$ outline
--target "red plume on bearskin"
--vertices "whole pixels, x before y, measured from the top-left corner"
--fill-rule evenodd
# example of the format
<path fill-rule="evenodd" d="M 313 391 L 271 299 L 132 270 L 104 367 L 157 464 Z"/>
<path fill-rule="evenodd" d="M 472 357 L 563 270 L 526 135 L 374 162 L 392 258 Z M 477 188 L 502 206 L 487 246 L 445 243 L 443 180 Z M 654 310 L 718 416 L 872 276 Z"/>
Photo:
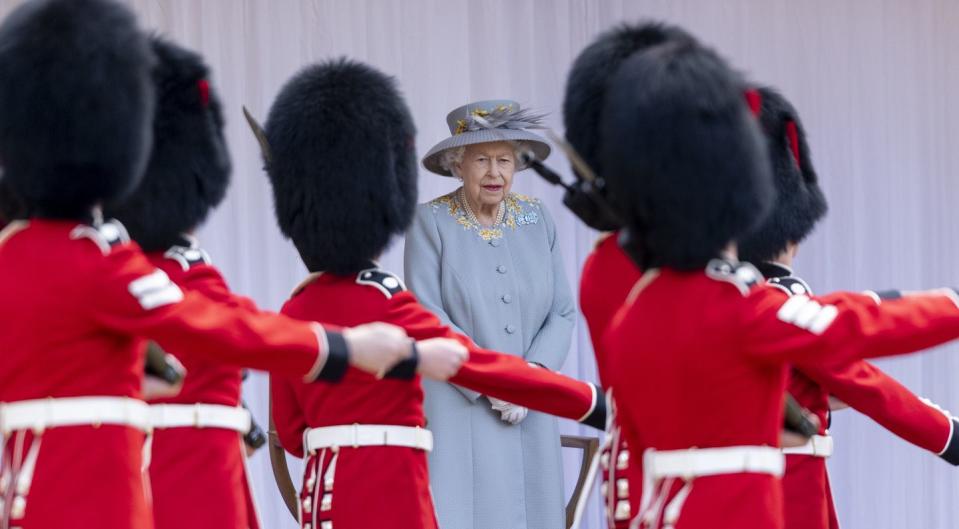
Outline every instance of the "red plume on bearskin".
<path fill-rule="evenodd" d="M 200 55 L 163 38 L 153 37 L 150 41 L 158 62 L 153 74 L 157 98 L 156 114 L 153 124 L 153 149 L 141 184 L 133 194 L 122 202 L 109 206 L 104 214 L 118 219 L 126 226 L 131 236 L 147 251 L 162 251 L 177 243 L 185 233 L 197 228 L 224 198 L 230 180 L 231 164 L 224 134 L 224 120 L 218 95 L 209 84 L 209 69 Z"/>
<path fill-rule="evenodd" d="M 762 99 L 760 120 L 773 170 L 773 179 L 777 192 L 777 199 L 770 214 L 756 230 L 740 242 L 739 253 L 741 259 L 755 263 L 772 260 L 784 251 L 790 243 L 800 243 L 811 233 L 817 223 L 826 213 L 828 208 L 825 196 L 820 188 L 803 127 L 796 110 L 784 96 L 772 88 L 764 87 L 759 89 Z"/>

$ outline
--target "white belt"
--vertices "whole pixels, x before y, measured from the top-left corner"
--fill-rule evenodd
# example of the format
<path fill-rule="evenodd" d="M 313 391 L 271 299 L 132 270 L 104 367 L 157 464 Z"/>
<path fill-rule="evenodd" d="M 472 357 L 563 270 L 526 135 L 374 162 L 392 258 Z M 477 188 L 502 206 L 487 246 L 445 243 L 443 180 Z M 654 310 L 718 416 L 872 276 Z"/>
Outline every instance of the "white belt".
<path fill-rule="evenodd" d="M 664 451 L 647 450 L 644 456 L 644 472 L 648 472 L 653 479 L 673 477 L 688 479 L 711 475 L 745 473 L 758 473 L 782 476 L 784 469 L 784 458 L 780 449 L 766 446 L 738 446 L 734 447 L 711 448 Z"/>
<path fill-rule="evenodd" d="M 249 411 L 241 407 L 196 403 L 198 404 L 158 404 L 150 406 L 151 421 L 153 428 L 180 428 L 184 427 L 199 428 L 216 428 L 234 430 L 244 434 L 250 430 L 252 425 L 252 419 Z"/>
<path fill-rule="evenodd" d="M 303 437 L 307 452 L 333 447 L 388 446 L 409 447 L 429 451 L 433 449 L 433 436 L 430 431 L 422 428 L 391 425 L 378 425 L 355 424 L 308 429 Z"/>
<path fill-rule="evenodd" d="M 831 436 L 814 435 L 803 445 L 796 447 L 787 447 L 782 449 L 782 454 L 793 455 L 807 455 L 816 457 L 827 458 L 832 456 L 834 449 L 834 442 Z"/>
<path fill-rule="evenodd" d="M 29 429 L 38 432 L 54 427 L 89 425 L 97 426 L 104 424 L 131 426 L 147 433 L 150 429 L 150 417 L 148 405 L 141 400 L 123 397 L 71 397 L 69 398 L 52 398 L 0 403 L 0 431 L 5 437 L 12 432 Z"/>
<path fill-rule="evenodd" d="M 686 500 L 694 486 L 694 478 L 727 474 L 754 473 L 782 476 L 786 460 L 780 449 L 766 446 L 735 446 L 728 447 L 658 451 L 648 448 L 643 455 L 643 468 L 644 480 L 639 512 L 631 524 L 630 528 L 649 527 L 659 527 L 661 520 L 663 529 L 674 529 Z M 667 497 L 675 480 L 680 480 L 684 484 L 671 500 Z M 654 490 L 655 482 L 660 479 L 664 480 L 658 491 Z"/>

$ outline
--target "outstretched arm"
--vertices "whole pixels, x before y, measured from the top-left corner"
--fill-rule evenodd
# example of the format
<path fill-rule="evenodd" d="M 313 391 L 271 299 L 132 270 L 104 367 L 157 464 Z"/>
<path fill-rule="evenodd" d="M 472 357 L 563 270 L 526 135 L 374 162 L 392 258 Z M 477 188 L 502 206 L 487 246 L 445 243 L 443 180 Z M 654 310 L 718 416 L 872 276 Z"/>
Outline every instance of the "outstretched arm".
<path fill-rule="evenodd" d="M 437 317 L 420 305 L 409 291 L 393 296 L 386 320 L 405 329 L 412 338 L 419 340 L 442 337 L 453 339 L 465 345 L 469 351 L 469 358 L 450 381 L 481 393 L 532 409 L 561 417 L 570 418 L 600 429 L 605 427 L 606 412 L 604 394 L 593 384 L 576 380 L 548 369 L 532 365 L 519 357 L 480 348 L 467 337 L 457 333 L 441 323 Z"/>
<path fill-rule="evenodd" d="M 820 297 L 789 296 L 774 287 L 762 286 L 750 291 L 742 342 L 744 350 L 755 357 L 806 365 L 813 363 L 850 363 L 861 359 L 906 354 L 939 345 L 959 337 L 959 307 L 956 292 L 950 289 L 920 292 L 893 299 L 871 294 L 838 293 Z"/>
<path fill-rule="evenodd" d="M 880 425 L 910 443 L 935 453 L 955 465 L 959 465 L 959 448 L 955 440 L 957 420 L 949 414 L 927 400 L 919 398 L 903 385 L 868 362 L 862 361 L 843 365 L 832 364 L 796 367 L 844 403 L 876 421 Z"/>
<path fill-rule="evenodd" d="M 164 272 L 153 267 L 136 247 L 128 245 L 111 251 L 96 268 L 93 281 L 85 294 L 90 301 L 88 316 L 107 328 L 130 335 L 138 335 L 153 339 L 169 350 L 190 351 L 211 361 L 300 376 L 305 380 L 339 380 L 349 362 L 368 371 L 392 366 L 411 353 L 409 341 L 399 328 L 377 324 L 347 330 L 325 329 L 317 323 L 297 321 L 281 315 L 256 311 L 213 300 L 198 292 L 180 289 Z"/>

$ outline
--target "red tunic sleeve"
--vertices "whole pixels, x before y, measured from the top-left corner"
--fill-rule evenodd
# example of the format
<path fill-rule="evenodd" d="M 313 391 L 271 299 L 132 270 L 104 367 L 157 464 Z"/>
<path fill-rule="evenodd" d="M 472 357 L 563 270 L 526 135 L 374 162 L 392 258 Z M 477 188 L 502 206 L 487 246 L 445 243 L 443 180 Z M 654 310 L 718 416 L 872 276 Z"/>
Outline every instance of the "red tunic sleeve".
<path fill-rule="evenodd" d="M 313 378 L 321 367 L 326 340 L 326 333 L 318 324 L 296 321 L 280 315 L 253 312 L 217 302 L 193 290 L 183 291 L 162 271 L 152 266 L 136 246 L 127 244 L 115 248 L 103 258 L 86 295 L 89 302 L 87 314 L 99 324 L 119 332 L 151 338 L 170 350 L 188 350 L 211 360 L 244 367 L 303 375 Z"/>
<path fill-rule="evenodd" d="M 959 311 L 955 292 L 948 290 L 922 292 L 896 299 L 880 301 L 876 295 L 840 293 L 817 297 L 789 296 L 777 288 L 763 285 L 751 290 L 741 338 L 743 350 L 757 358 L 806 364 L 819 362 L 843 364 L 862 359 L 910 353 L 938 345 L 959 337 Z"/>
<path fill-rule="evenodd" d="M 803 373 L 813 379 L 831 394 L 858 411 L 866 415 L 888 430 L 910 443 L 940 455 L 944 454 L 952 439 L 954 428 L 954 420 L 950 415 L 926 400 L 918 397 L 903 385 L 868 362 L 861 361 L 846 365 L 828 364 L 809 366 L 797 366 Z"/>
<path fill-rule="evenodd" d="M 520 357 L 483 349 L 467 337 L 453 331 L 419 303 L 410 292 L 400 292 L 392 297 L 388 310 L 384 317 L 386 322 L 402 326 L 413 339 L 420 340 L 440 337 L 454 339 L 465 345 L 469 351 L 469 359 L 449 381 L 480 393 L 498 398 L 542 412 L 579 421 L 600 428 L 604 428 L 606 411 L 602 393 L 592 384 L 576 380 L 547 369 L 530 365 Z"/>

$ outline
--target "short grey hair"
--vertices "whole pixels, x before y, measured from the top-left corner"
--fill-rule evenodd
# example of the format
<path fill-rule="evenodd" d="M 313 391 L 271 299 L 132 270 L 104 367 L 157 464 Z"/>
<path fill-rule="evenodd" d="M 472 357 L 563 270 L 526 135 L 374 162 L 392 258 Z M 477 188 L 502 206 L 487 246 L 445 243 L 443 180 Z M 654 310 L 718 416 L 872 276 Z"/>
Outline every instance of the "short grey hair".
<path fill-rule="evenodd" d="M 461 146 L 448 149 L 442 152 L 439 159 L 439 163 L 442 168 L 449 171 L 455 175 L 453 176 L 458 176 L 455 166 L 461 163 L 465 153 L 465 146 Z"/>
<path fill-rule="evenodd" d="M 462 162 L 465 152 L 466 146 L 461 146 L 448 149 L 440 154 L 439 163 L 442 168 L 449 171 L 455 176 L 459 177 L 456 170 L 455 166 Z M 528 164 L 520 164 L 522 158 L 521 153 L 525 151 L 532 151 L 525 141 L 516 141 L 511 143 L 513 147 L 514 157 L 516 165 L 516 172 L 521 171 L 528 168 Z"/>

